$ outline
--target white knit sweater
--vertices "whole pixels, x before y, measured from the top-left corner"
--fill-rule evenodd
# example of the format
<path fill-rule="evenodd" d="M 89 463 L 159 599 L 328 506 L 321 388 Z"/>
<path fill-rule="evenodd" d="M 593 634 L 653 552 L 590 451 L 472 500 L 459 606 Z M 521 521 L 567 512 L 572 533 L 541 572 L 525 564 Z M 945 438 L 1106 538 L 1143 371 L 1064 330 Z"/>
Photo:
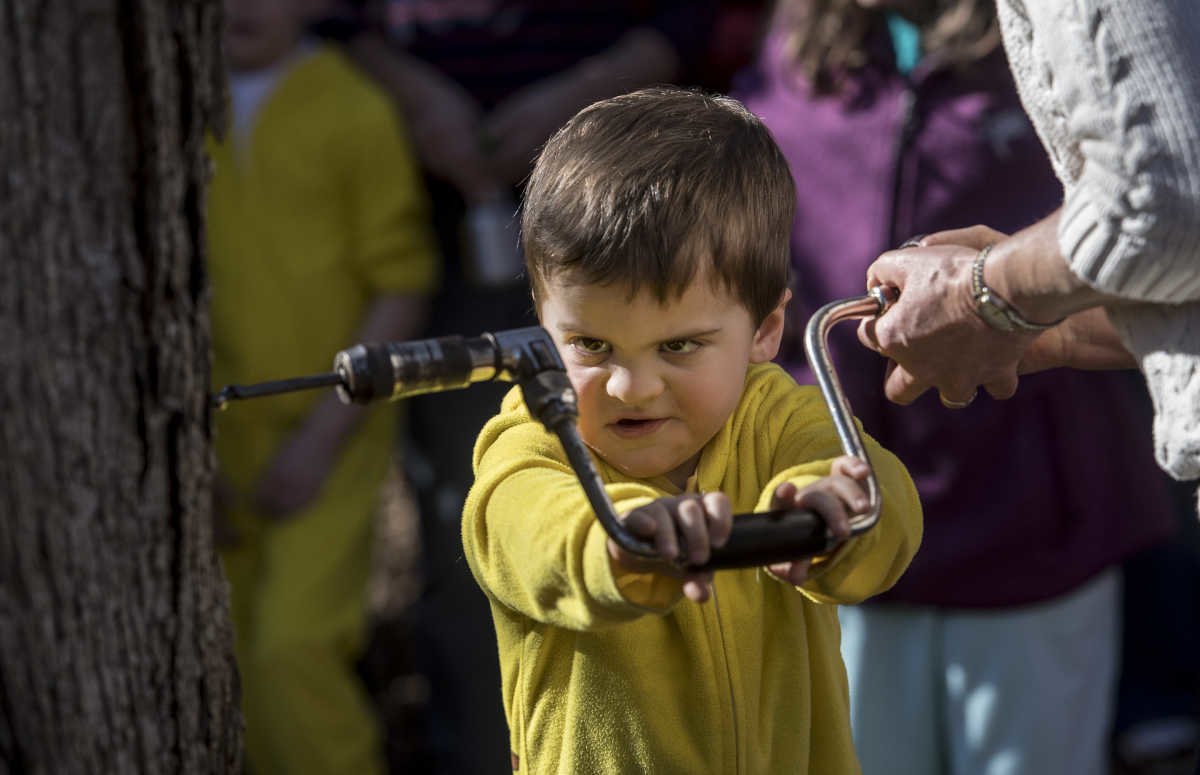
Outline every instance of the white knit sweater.
<path fill-rule="evenodd" d="M 1154 402 L 1156 455 L 1161 466 L 1181 480 L 1200 477 L 1200 0 L 998 0 L 998 10 L 1006 51 L 1023 100 L 1064 185 L 1065 197 L 1059 228 L 1059 244 L 1072 270 L 1097 289 L 1132 300 L 1129 304 L 1110 307 L 1110 317 L 1139 361 Z"/>

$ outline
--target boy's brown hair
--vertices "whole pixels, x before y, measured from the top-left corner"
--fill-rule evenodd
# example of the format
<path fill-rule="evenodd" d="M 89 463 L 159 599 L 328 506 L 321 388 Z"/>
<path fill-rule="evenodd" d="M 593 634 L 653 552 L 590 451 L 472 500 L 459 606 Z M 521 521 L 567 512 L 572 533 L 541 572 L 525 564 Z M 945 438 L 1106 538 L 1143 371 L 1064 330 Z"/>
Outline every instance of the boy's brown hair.
<path fill-rule="evenodd" d="M 645 285 L 663 303 L 680 297 L 696 274 L 702 273 L 741 302 L 758 325 L 777 305 L 788 281 L 789 236 L 795 209 L 795 189 L 788 165 L 763 122 L 731 98 L 673 87 L 652 87 L 593 104 L 578 113 L 553 135 L 540 153 L 523 196 L 522 235 L 526 266 L 536 301 L 548 280 L 564 272 L 585 283 L 628 286 L 631 298 Z"/>

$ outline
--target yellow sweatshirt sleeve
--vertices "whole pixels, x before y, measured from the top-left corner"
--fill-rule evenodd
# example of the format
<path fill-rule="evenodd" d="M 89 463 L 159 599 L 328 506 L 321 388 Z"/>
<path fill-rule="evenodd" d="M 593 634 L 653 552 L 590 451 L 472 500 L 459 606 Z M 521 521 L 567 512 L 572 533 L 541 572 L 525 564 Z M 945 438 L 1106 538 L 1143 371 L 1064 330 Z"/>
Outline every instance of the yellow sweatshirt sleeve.
<path fill-rule="evenodd" d="M 463 541 L 465 556 L 478 583 L 490 598 L 536 621 L 574 630 L 589 630 L 628 621 L 647 613 L 666 613 L 681 597 L 681 582 L 655 574 L 614 574 L 607 549 L 607 535 L 597 519 L 556 438 L 531 419 L 515 391 L 506 398 L 501 412 L 483 429 L 475 449 L 476 480 L 464 506 Z M 641 483 L 623 482 L 605 486 L 619 515 L 664 494 Z"/>
<path fill-rule="evenodd" d="M 883 504 L 879 520 L 870 530 L 845 542 L 827 557 L 815 558 L 807 580 L 800 590 L 813 600 L 826 603 L 853 604 L 889 589 L 905 571 L 919 547 L 922 533 L 922 513 L 916 490 L 906 470 L 894 455 L 864 435 L 864 442 L 879 485 Z M 779 484 L 789 480 L 802 488 L 829 474 L 832 462 L 831 458 L 787 469 L 773 479 L 764 490 L 758 511 L 769 508 L 771 494 Z"/>
<path fill-rule="evenodd" d="M 802 592 L 817 602 L 851 604 L 887 590 L 899 579 L 919 547 L 922 534 L 922 510 L 914 483 L 900 460 L 865 433 L 858 427 L 880 489 L 883 507 L 876 526 L 845 543 L 827 557 L 815 559 L 808 579 L 801 587 Z M 801 488 L 829 475 L 833 460 L 845 453 L 826 409 L 815 388 L 793 389 L 781 393 L 765 392 L 755 421 L 765 427 L 763 456 L 770 458 L 769 470 L 774 472 L 760 493 L 756 511 L 768 510 L 775 487 L 788 480 Z"/>

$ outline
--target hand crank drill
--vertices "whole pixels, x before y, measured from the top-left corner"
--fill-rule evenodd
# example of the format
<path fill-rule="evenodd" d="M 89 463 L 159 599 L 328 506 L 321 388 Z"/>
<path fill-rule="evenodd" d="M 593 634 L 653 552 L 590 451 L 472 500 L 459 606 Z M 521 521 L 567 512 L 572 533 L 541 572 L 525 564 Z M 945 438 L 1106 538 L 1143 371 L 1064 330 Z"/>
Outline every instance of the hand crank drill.
<path fill-rule="evenodd" d="M 397 400 L 418 394 L 463 388 L 480 381 L 516 382 L 532 415 L 558 437 L 595 513 L 608 535 L 626 551 L 645 557 L 657 556 L 652 544 L 629 534 L 618 518 L 589 453 L 576 428 L 577 400 L 564 366 L 548 333 L 540 327 L 527 327 L 470 337 L 452 336 L 424 340 L 355 345 L 336 354 L 332 373 L 242 386 L 228 385 L 213 399 L 220 408 L 228 401 L 333 385 L 343 403 L 365 403 L 380 399 Z M 724 546 L 713 548 L 708 562 L 691 568 L 708 570 L 751 567 L 826 554 L 838 544 L 816 512 L 794 509 L 734 515 L 732 533 Z M 808 323 L 803 344 L 845 452 L 871 464 L 829 357 L 826 341 L 829 329 L 839 321 L 880 315 L 895 299 L 895 290 L 878 287 L 865 296 L 833 302 L 820 309 Z M 878 485 L 873 471 L 867 476 L 868 510 L 851 518 L 851 535 L 859 535 L 876 524 L 882 506 Z"/>

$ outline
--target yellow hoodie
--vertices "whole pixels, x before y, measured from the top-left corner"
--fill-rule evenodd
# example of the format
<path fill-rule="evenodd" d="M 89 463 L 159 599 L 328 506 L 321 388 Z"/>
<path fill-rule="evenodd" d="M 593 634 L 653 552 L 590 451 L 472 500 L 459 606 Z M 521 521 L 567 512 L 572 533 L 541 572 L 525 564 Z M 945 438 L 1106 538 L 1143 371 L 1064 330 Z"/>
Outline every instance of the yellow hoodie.
<path fill-rule="evenodd" d="M 712 599 L 702 606 L 683 598 L 678 580 L 649 574 L 615 573 L 606 550 L 606 535 L 593 514 L 556 438 L 532 419 L 515 389 L 482 431 L 475 450 L 476 481 L 464 508 L 463 537 L 468 564 L 490 601 L 499 644 L 503 700 L 510 729 L 513 769 L 522 773 L 814 773 L 838 775 L 859 772 L 849 726 L 847 681 L 840 655 L 836 603 L 853 603 L 891 587 L 907 566 L 921 540 L 921 510 L 913 483 L 899 460 L 868 438 L 866 442 L 885 506 L 878 525 L 814 565 L 808 581 L 798 589 L 757 568 L 716 573 Z M 775 364 L 751 366 L 741 401 L 720 432 L 705 446 L 689 489 L 726 492 L 736 513 L 767 509 L 773 489 L 784 480 L 804 486 L 826 475 L 842 449 L 817 388 L 799 387 Z M 597 459 L 598 468 L 619 514 L 678 490 L 665 479 L 634 481 Z"/>

